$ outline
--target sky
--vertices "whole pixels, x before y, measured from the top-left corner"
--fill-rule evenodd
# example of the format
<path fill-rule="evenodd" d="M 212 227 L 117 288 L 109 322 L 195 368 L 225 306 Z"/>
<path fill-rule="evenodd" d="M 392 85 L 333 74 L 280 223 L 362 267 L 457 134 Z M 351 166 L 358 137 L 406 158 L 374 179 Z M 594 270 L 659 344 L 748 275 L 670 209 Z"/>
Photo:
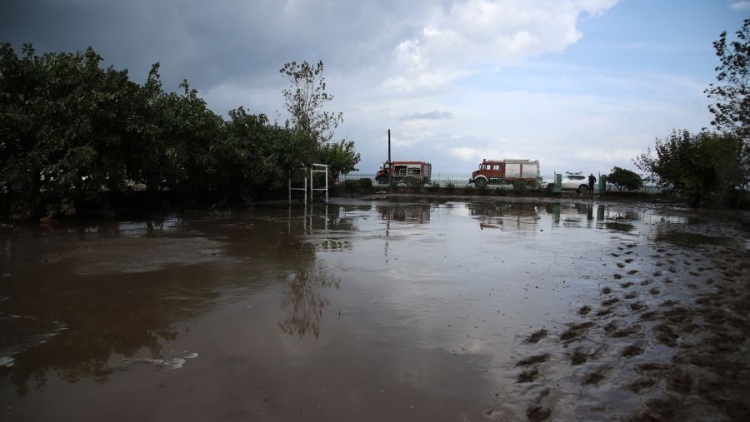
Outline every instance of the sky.
<path fill-rule="evenodd" d="M 38 53 L 83 51 L 90 46 L 103 57 L 103 66 L 128 70 L 132 81 L 144 84 L 151 65 L 159 61 L 164 90 L 179 91 L 178 84 L 185 78 L 214 112 L 226 117 L 228 112 L 241 106 L 252 114 L 266 114 L 273 122 L 287 119 L 282 91 L 290 84 L 279 71 L 286 62 L 324 62 L 326 91 L 335 98 L 324 106 L 327 111 L 343 113 L 344 121 L 335 131 L 334 140 L 353 141 L 362 158 L 357 167 L 362 173 L 373 173 L 388 156 L 388 130 L 391 135 L 391 159 L 431 161 L 434 173 L 468 173 L 484 159 L 538 159 L 543 176 L 570 170 L 606 174 L 615 166 L 639 172 L 632 160 L 676 129 L 696 132 L 711 125 L 706 88 L 715 81 L 718 61 L 712 44 L 725 30 L 731 37 L 750 15 L 750 1 L 728 0 L 153 0 L 9 0 L 0 12 L 0 42 L 10 42 L 19 54 L 23 43 L 31 43 Z"/>

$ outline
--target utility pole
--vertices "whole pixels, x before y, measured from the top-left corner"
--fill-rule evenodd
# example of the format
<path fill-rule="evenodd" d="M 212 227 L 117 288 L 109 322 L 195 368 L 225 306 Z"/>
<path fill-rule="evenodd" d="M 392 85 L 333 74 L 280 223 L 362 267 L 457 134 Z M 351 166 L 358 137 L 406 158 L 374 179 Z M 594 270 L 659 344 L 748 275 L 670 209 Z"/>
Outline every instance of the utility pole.
<path fill-rule="evenodd" d="M 388 170 L 388 184 L 390 187 L 391 183 L 391 176 L 392 172 L 391 163 L 391 135 L 390 130 L 389 128 L 387 132 L 388 136 L 388 158 L 387 162 Z"/>

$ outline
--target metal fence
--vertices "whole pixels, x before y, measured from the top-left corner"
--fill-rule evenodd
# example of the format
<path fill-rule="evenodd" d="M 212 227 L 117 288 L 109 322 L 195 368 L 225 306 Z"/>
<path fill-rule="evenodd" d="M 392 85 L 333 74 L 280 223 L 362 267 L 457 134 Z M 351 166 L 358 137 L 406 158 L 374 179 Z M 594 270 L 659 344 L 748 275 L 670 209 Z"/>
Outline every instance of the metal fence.
<path fill-rule="evenodd" d="M 454 173 L 432 172 L 431 182 L 434 184 L 436 183 L 443 187 L 451 184 L 457 187 L 462 187 L 468 184 L 471 177 L 471 172 L 458 172 Z M 339 177 L 339 181 L 342 182 L 348 180 L 358 180 L 364 178 L 370 178 L 375 184 L 375 173 L 359 172 L 353 172 Z M 552 183 L 554 179 L 553 175 L 548 177 L 543 176 L 543 180 Z"/>
<path fill-rule="evenodd" d="M 451 184 L 456 187 L 463 187 L 468 184 L 471 177 L 471 172 L 457 172 L 453 173 L 439 172 L 433 172 L 431 180 L 433 184 L 438 184 L 443 187 Z M 371 179 L 374 185 L 376 173 L 372 172 L 353 172 L 339 176 L 338 182 L 343 182 L 348 180 Z M 661 187 L 651 184 L 646 184 L 638 191 L 645 193 L 657 193 L 662 191 Z M 543 182 L 542 187 L 554 182 L 554 174 L 552 175 L 542 175 Z M 617 188 L 613 185 L 607 184 L 607 191 L 617 191 Z"/>

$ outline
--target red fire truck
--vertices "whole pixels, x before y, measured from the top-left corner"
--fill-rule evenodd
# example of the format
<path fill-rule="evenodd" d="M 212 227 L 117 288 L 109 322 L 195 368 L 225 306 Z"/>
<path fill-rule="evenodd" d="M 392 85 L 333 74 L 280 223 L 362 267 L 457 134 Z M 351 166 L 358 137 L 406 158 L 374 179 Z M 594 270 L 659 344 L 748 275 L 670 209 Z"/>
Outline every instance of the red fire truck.
<path fill-rule="evenodd" d="M 418 161 L 393 161 L 382 163 L 376 175 L 376 183 L 381 184 L 396 183 L 404 183 L 410 187 L 426 183 L 430 183 L 432 166 L 430 163 Z"/>
<path fill-rule="evenodd" d="M 538 160 L 516 159 L 494 160 L 485 160 L 480 163 L 478 170 L 474 171 L 469 182 L 474 184 L 476 188 L 483 188 L 490 184 L 502 185 L 511 184 L 513 188 L 518 190 L 525 189 L 537 189 L 541 181 L 539 162 Z"/>

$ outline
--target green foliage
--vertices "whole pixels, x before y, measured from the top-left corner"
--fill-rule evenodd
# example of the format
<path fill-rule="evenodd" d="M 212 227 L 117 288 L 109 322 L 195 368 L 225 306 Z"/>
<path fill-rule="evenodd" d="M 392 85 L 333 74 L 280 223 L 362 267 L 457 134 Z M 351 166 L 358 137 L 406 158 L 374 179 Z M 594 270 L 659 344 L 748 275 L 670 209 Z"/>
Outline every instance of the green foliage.
<path fill-rule="evenodd" d="M 741 187 L 750 182 L 750 70 L 748 66 L 750 62 L 750 19 L 745 19 L 741 29 L 736 32 L 736 39 L 731 41 L 727 39 L 726 31 L 721 34 L 719 39 L 713 43 L 720 65 L 716 67 L 717 75 L 717 84 L 710 84 L 706 92 L 710 98 L 716 99 L 716 103 L 708 106 L 714 117 L 711 124 L 722 133 L 732 135 L 741 141 L 742 146 L 739 152 L 742 180 Z"/>
<path fill-rule="evenodd" d="M 20 192 L 18 200 L 29 215 L 45 208 L 56 209 L 56 204 L 81 202 L 88 200 L 103 190 L 119 190 L 123 188 L 127 169 L 124 164 L 124 146 L 131 140 L 134 130 L 133 112 L 139 107 L 134 98 L 140 87 L 128 80 L 127 71 L 99 68 L 101 57 L 90 48 L 84 52 L 36 55 L 32 45 L 25 44 L 19 57 L 8 43 L 0 45 L 0 119 L 3 123 L 0 129 L 0 171 L 6 184 L 17 187 Z"/>
<path fill-rule="evenodd" d="M 291 117 L 287 125 L 307 136 L 312 143 L 325 143 L 331 140 L 333 136 L 333 131 L 343 120 L 343 114 L 321 110 L 327 102 L 332 101 L 334 97 L 326 92 L 326 86 L 323 74 L 324 70 L 323 62 L 320 61 L 314 66 L 305 61 L 299 64 L 293 61 L 283 65 L 280 71 L 290 81 L 291 87 L 282 91 L 286 101 L 286 108 Z"/>
<path fill-rule="evenodd" d="M 307 141 L 309 147 L 313 153 L 303 155 L 303 165 L 308 166 L 314 162 L 328 165 L 333 179 L 337 179 L 340 174 L 345 174 L 356 170 L 355 166 L 360 162 L 360 155 L 354 150 L 354 142 L 342 140 L 338 142 L 332 142 L 334 131 L 343 120 L 343 114 L 330 112 L 322 108 L 335 97 L 326 92 L 323 61 L 319 61 L 316 65 L 312 65 L 305 61 L 299 64 L 293 61 L 285 64 L 279 71 L 290 81 L 290 88 L 283 90 L 286 108 L 291 117 L 286 123 L 286 127 L 290 128 Z"/>
<path fill-rule="evenodd" d="M 636 167 L 651 174 L 660 185 L 671 188 L 676 192 L 688 198 L 697 206 L 713 194 L 723 194 L 738 185 L 741 173 L 739 156 L 738 152 L 742 143 L 734 136 L 703 131 L 694 136 L 687 130 L 673 132 L 665 139 L 657 139 L 653 153 L 650 149 L 635 160 Z"/>
<path fill-rule="evenodd" d="M 360 189 L 367 192 L 371 191 L 373 187 L 373 183 L 372 179 L 368 178 L 361 178 L 357 180 L 357 183 Z"/>
<path fill-rule="evenodd" d="M 355 151 L 354 146 L 354 142 L 341 140 L 339 143 L 334 142 L 323 144 L 320 148 L 320 152 L 319 159 L 320 163 L 327 164 L 333 179 L 338 179 L 339 174 L 346 174 L 352 171 L 356 171 L 355 165 L 360 161 L 360 154 Z"/>
<path fill-rule="evenodd" d="M 632 171 L 615 166 L 612 170 L 610 174 L 606 176 L 606 180 L 610 183 L 616 186 L 619 191 L 626 190 L 632 191 L 640 189 L 643 185 L 643 181 L 640 175 Z"/>
<path fill-rule="evenodd" d="M 32 45 L 24 45 L 20 55 L 7 43 L 0 45 L 0 177 L 2 212 L 15 214 L 19 218 L 33 218 L 49 212 L 79 213 L 88 207 L 111 208 L 134 185 L 145 185 L 148 202 L 187 206 L 205 206 L 218 203 L 240 204 L 251 198 L 285 195 L 288 178 L 297 176 L 303 167 L 324 159 L 335 173 L 352 171 L 360 159 L 352 142 L 326 143 L 342 116 L 319 111 L 319 106 L 333 98 L 325 93 L 321 63 L 315 68 L 303 66 L 300 72 L 293 72 L 293 66 L 286 69 L 301 83 L 290 98 L 305 100 L 304 107 L 293 109 L 297 127 L 271 125 L 265 115 L 250 115 L 240 108 L 230 111 L 228 121 L 213 113 L 186 80 L 179 85 L 180 92 L 166 92 L 162 89 L 158 62 L 151 67 L 145 84 L 139 85 L 129 80 L 128 72 L 99 67 L 102 59 L 91 47 L 84 52 L 36 55 Z M 318 86 L 304 84 L 308 81 L 319 82 Z"/>

